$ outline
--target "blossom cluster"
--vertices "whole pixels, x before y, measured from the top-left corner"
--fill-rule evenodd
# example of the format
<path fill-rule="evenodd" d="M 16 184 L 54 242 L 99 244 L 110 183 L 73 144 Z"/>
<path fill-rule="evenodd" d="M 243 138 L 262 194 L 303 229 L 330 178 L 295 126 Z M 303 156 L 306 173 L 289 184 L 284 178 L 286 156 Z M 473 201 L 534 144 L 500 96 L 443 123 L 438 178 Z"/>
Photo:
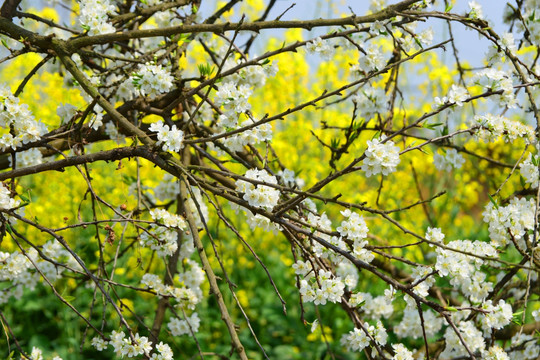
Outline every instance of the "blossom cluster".
<path fill-rule="evenodd" d="M 263 229 L 266 232 L 271 232 L 277 234 L 281 227 L 277 224 L 273 222 L 269 219 L 260 214 L 253 214 L 250 210 L 243 208 L 244 211 L 247 217 L 247 223 L 252 230 L 254 230 L 257 228 Z"/>
<path fill-rule="evenodd" d="M 110 0 L 80 0 L 80 8 L 79 21 L 83 29 L 87 30 L 89 35 L 95 35 L 111 33 L 115 32 L 116 30 L 113 25 L 109 22 L 109 14 L 116 14 L 116 7 L 112 4 Z"/>
<path fill-rule="evenodd" d="M 19 251 L 15 251 L 11 253 L 4 252 L 0 252 L 0 282 L 4 282 L 10 286 L 0 291 L 0 304 L 8 302 L 11 297 L 18 299 L 22 297 L 24 289 L 33 290 L 39 282 L 41 276 L 46 277 L 51 283 L 60 278 L 66 268 L 54 264 L 53 262 L 64 264 L 73 269 L 81 270 L 80 266 L 67 250 L 65 250 L 57 241 L 49 241 L 42 246 L 41 252 L 50 260 L 42 259 L 35 248 L 30 248 L 24 252 Z"/>
<path fill-rule="evenodd" d="M 171 318 L 170 322 L 167 325 L 173 336 L 181 336 L 186 334 L 190 334 L 198 332 L 200 324 L 200 320 L 197 313 L 193 313 L 192 315 L 187 317 L 183 320 L 176 318 Z"/>
<path fill-rule="evenodd" d="M 9 89 L 4 85 L 0 85 L 0 129 L 1 133 L 0 142 L 0 150 L 4 151 L 10 148 L 14 150 L 22 145 L 32 141 L 39 140 L 43 134 L 47 132 L 45 125 L 35 120 L 27 104 L 21 104 L 19 98 L 12 95 Z"/>
<path fill-rule="evenodd" d="M 365 245 L 367 244 L 366 238 L 369 230 L 365 221 L 362 216 L 350 211 L 348 208 L 340 213 L 348 219 L 341 222 L 341 226 L 336 229 L 340 234 L 342 236 L 354 241 L 353 246 L 353 254 L 360 260 L 369 263 L 373 260 L 374 256 L 369 250 L 365 249 Z"/>
<path fill-rule="evenodd" d="M 527 158 L 520 164 L 520 174 L 524 179 L 526 183 L 531 184 L 531 187 L 535 189 L 538 188 L 539 180 L 540 176 L 538 168 L 539 160 L 539 156 L 529 153 Z"/>
<path fill-rule="evenodd" d="M 240 179 L 236 181 L 236 191 L 244 194 L 243 199 L 247 201 L 252 207 L 263 208 L 269 210 L 273 209 L 278 202 L 280 197 L 280 193 L 278 189 L 269 186 L 253 184 L 251 182 Z M 274 176 L 269 174 L 266 170 L 251 169 L 246 172 L 245 177 L 249 179 L 276 185 L 278 184 L 277 178 Z"/>
<path fill-rule="evenodd" d="M 418 310 L 415 304 L 409 304 L 409 302 L 403 311 L 403 317 L 400 323 L 397 324 L 394 328 L 394 333 L 400 338 L 405 338 L 409 337 L 415 339 L 423 337 L 423 331 L 425 331 L 427 337 L 430 338 L 434 336 L 439 332 L 443 325 L 443 319 L 435 314 L 432 310 L 424 310 L 423 315 L 424 321 L 422 322 L 419 315 Z"/>
<path fill-rule="evenodd" d="M 478 128 L 475 132 L 476 137 L 486 142 L 493 142 L 502 137 L 506 143 L 512 142 L 521 137 L 530 143 L 535 139 L 535 135 L 534 131 L 530 126 L 526 125 L 519 121 L 514 120 L 510 120 L 500 115 L 484 114 L 486 115 L 476 115 L 471 125 Z"/>
<path fill-rule="evenodd" d="M 228 81 L 223 83 L 219 86 L 214 98 L 214 101 L 217 106 L 223 106 L 225 111 L 225 115 L 230 117 L 237 116 L 236 114 L 244 112 L 251 109 L 251 105 L 248 101 L 253 92 L 250 86 L 246 84 L 241 84 L 239 85 L 233 81 Z"/>
<path fill-rule="evenodd" d="M 175 214 L 171 214 L 171 213 L 164 209 L 154 209 L 150 211 L 152 219 L 163 224 L 165 226 L 171 228 L 177 228 L 181 230 L 185 229 L 187 225 L 183 217 Z"/>
<path fill-rule="evenodd" d="M 499 300 L 498 305 L 493 305 L 492 300 L 487 300 L 482 305 L 482 309 L 484 312 L 480 315 L 481 323 L 483 329 L 485 333 L 489 333 L 491 329 L 498 330 L 509 324 L 512 319 L 513 313 L 511 305 L 507 303 L 503 300 Z"/>
<path fill-rule="evenodd" d="M 63 124 L 72 119 L 73 117 L 77 112 L 77 107 L 74 106 L 68 103 L 65 104 L 61 103 L 60 104 L 57 108 L 56 112 L 59 117 L 60 117 L 61 121 L 62 125 Z"/>
<path fill-rule="evenodd" d="M 381 51 L 379 46 L 371 43 L 365 47 L 365 55 L 361 56 L 358 63 L 356 67 L 353 67 L 353 70 L 359 70 L 366 73 L 383 69 L 386 64 L 386 60 Z"/>
<path fill-rule="evenodd" d="M 172 88 L 174 79 L 170 72 L 163 68 L 161 65 L 152 63 L 145 63 L 147 64 L 140 65 L 137 71 L 131 77 L 131 81 L 134 87 L 139 91 L 141 95 L 153 98 L 160 94 L 167 92 Z"/>
<path fill-rule="evenodd" d="M 463 345 L 462 340 L 466 343 L 470 351 L 474 353 L 483 351 L 485 347 L 485 341 L 480 330 L 478 330 L 472 321 L 461 321 L 456 324 L 460 336 L 459 337 L 451 326 L 447 328 L 444 335 L 445 341 L 445 348 L 440 357 L 444 359 L 449 359 L 469 356 L 467 350 Z"/>
<path fill-rule="evenodd" d="M 425 238 L 429 241 L 442 244 L 445 237 L 445 235 L 440 228 L 436 228 L 428 227 L 425 236 Z M 428 246 L 433 247 L 433 243 Z"/>
<path fill-rule="evenodd" d="M 274 76 L 277 72 L 277 61 L 270 62 L 272 63 L 257 64 L 245 66 L 218 85 L 213 99 L 214 104 L 224 109 L 218 114 L 216 130 L 219 132 L 242 129 L 242 131 L 219 140 L 220 147 L 210 142 L 209 147 L 217 152 L 219 156 L 226 155 L 226 151 L 221 150 L 223 146 L 230 150 L 228 151 L 237 152 L 243 151 L 244 147 L 248 145 L 255 145 L 261 142 L 271 140 L 273 135 L 271 123 L 264 123 L 257 126 L 253 126 L 255 121 L 249 111 L 251 107 L 249 99 L 253 93 L 253 87 L 259 87 L 265 84 L 267 77 Z M 227 58 L 224 68 L 226 70 L 243 64 L 243 61 L 236 62 Z M 205 110 L 202 118 L 206 120 L 213 117 L 212 109 L 205 105 L 202 105 L 201 110 L 206 108 L 210 111 Z M 246 117 L 246 113 L 248 118 L 240 122 L 240 117 Z"/>
<path fill-rule="evenodd" d="M 362 169 L 368 177 L 382 173 L 383 175 L 387 175 L 395 171 L 397 166 L 400 162 L 399 153 L 399 147 L 395 146 L 392 141 L 381 142 L 384 138 L 379 139 L 367 140 L 368 149 L 365 152 L 365 158 L 363 162 Z"/>
<path fill-rule="evenodd" d="M 360 352 L 366 348 L 370 343 L 372 338 L 378 345 L 382 346 L 386 345 L 388 336 L 387 332 L 382 323 L 379 320 L 376 325 L 376 326 L 364 324 L 365 329 L 354 328 L 352 331 L 343 335 L 340 342 L 344 346 L 350 351 Z"/>
<path fill-rule="evenodd" d="M 461 288 L 462 292 L 473 302 L 479 302 L 486 298 L 488 294 L 493 288 L 493 284 L 486 280 L 486 274 L 479 269 L 483 265 L 484 261 L 481 257 L 497 257 L 497 252 L 494 246 L 488 243 L 480 241 L 460 240 L 455 240 L 448 243 L 445 249 L 438 246 L 436 250 L 437 256 L 435 267 L 440 276 L 448 276 L 452 285 L 457 288 Z"/>
<path fill-rule="evenodd" d="M 187 287 L 177 287 L 170 285 L 165 285 L 159 277 L 154 274 L 147 273 L 142 276 L 141 282 L 142 284 L 155 291 L 158 296 L 165 297 L 172 297 L 177 301 L 177 305 L 182 308 L 193 310 L 195 307 L 202 299 L 198 291 Z"/>
<path fill-rule="evenodd" d="M 302 188 L 304 185 L 304 180 L 300 177 L 296 176 L 294 171 L 289 169 L 283 169 L 285 170 L 280 170 L 277 174 L 277 175 L 282 181 L 285 186 Z"/>
<path fill-rule="evenodd" d="M 306 43 L 306 50 L 310 53 L 316 53 L 320 55 L 325 60 L 331 60 L 334 54 L 334 49 L 330 42 L 331 41 L 320 39 L 322 38 L 318 37 L 313 40 Z"/>
<path fill-rule="evenodd" d="M 11 193 L 9 189 L 2 183 L 0 183 L 0 209 L 10 210 L 11 209 L 15 208 L 20 205 L 20 200 L 16 200 L 11 197 Z"/>
<path fill-rule="evenodd" d="M 499 99 L 499 103 L 501 106 L 505 106 L 509 108 L 515 108 L 517 100 L 514 94 L 513 82 L 510 75 L 503 71 L 492 68 L 488 68 L 478 72 L 473 76 L 473 80 L 476 84 L 482 86 L 487 91 L 497 92 L 502 91 L 502 95 L 498 95 Z"/>
<path fill-rule="evenodd" d="M 512 238 L 519 247 L 523 250 L 527 249 L 525 242 L 525 237 L 528 231 L 534 230 L 535 199 L 512 198 L 507 206 L 498 206 L 491 202 L 487 204 L 483 213 L 483 221 L 489 224 L 489 234 L 493 245 L 497 247 L 503 246 L 511 242 Z"/>
<path fill-rule="evenodd" d="M 449 91 L 448 96 L 443 98 L 435 97 L 434 102 L 435 100 L 435 106 L 441 106 L 447 104 L 454 104 L 461 107 L 464 103 L 469 97 L 469 94 L 466 88 L 453 84 L 452 85 Z"/>
<path fill-rule="evenodd" d="M 540 45 L 540 15 L 538 11 L 538 7 L 539 5 L 537 0 L 527 0 L 523 2 L 523 6 L 521 10 L 524 23 L 518 22 L 518 31 L 524 34 L 526 30 L 529 35 L 528 38 L 530 42 L 534 45 Z"/>
<path fill-rule="evenodd" d="M 456 149 L 451 148 L 445 151 L 445 156 L 437 152 L 433 156 L 433 162 L 435 166 L 438 170 L 444 170 L 449 172 L 453 168 L 460 169 L 465 161 L 464 157 L 458 153 Z"/>
<path fill-rule="evenodd" d="M 152 224 L 148 230 L 141 234 L 140 239 L 140 245 L 149 248 L 152 250 L 156 251 L 157 255 L 164 258 L 173 255 L 176 250 L 177 250 L 178 246 L 177 242 L 178 234 L 174 229 L 170 229 L 165 227 L 162 227 Z"/>
<path fill-rule="evenodd" d="M 178 249 L 178 234 L 175 229 L 183 230 L 187 227 L 185 221 L 181 216 L 172 214 L 163 209 L 155 209 L 150 211 L 151 216 L 155 221 L 163 224 L 165 226 L 159 226 L 155 224 L 152 224 L 149 229 L 140 235 L 140 244 L 153 250 L 161 257 L 171 256 Z"/>
<path fill-rule="evenodd" d="M 155 346 L 154 354 L 150 355 L 152 351 L 152 343 L 146 336 L 140 336 L 137 332 L 132 337 L 128 336 L 122 331 L 118 332 L 113 330 L 110 337 L 110 341 L 107 341 L 100 337 L 93 337 L 91 344 L 99 351 L 103 351 L 110 345 L 114 350 L 117 356 L 130 358 L 142 355 L 146 356 L 148 358 L 158 360 L 173 360 L 173 353 L 169 345 L 161 342 Z"/>
<path fill-rule="evenodd" d="M 198 263 L 188 258 L 192 253 L 194 249 L 191 243 L 189 252 L 179 253 L 179 262 L 182 262 L 184 271 L 178 274 L 178 277 L 174 280 L 181 286 L 165 285 L 157 275 L 148 273 L 142 276 L 141 283 L 147 287 L 154 290 L 160 297 L 172 297 L 177 302 L 175 306 L 183 312 L 195 310 L 196 305 L 203 299 L 203 294 L 201 286 L 205 279 L 204 272 Z M 183 320 L 171 317 L 167 326 L 176 337 L 185 334 L 189 334 L 197 332 L 199 328 L 200 320 L 197 313 L 193 311 L 192 315 Z M 187 243 L 193 242 L 185 242 L 182 247 Z"/>
<path fill-rule="evenodd" d="M 416 32 L 417 22 L 406 24 L 404 26 L 411 34 L 406 33 L 402 34 L 402 36 L 397 38 L 400 44 L 402 49 L 409 54 L 418 50 L 424 46 L 428 46 L 432 43 L 434 35 L 434 31 L 431 27 L 420 32 Z"/>
<path fill-rule="evenodd" d="M 176 125 L 169 126 L 169 125 L 163 124 L 162 120 L 151 124 L 149 128 L 150 131 L 157 132 L 157 138 L 158 140 L 157 145 L 161 145 L 162 149 L 165 151 L 170 151 L 177 152 L 181 150 L 183 146 L 184 132 L 176 127 Z"/>
<path fill-rule="evenodd" d="M 385 93 L 383 89 L 377 88 L 369 88 L 362 91 L 358 91 L 356 94 L 352 96 L 352 101 L 356 104 L 358 113 L 368 121 L 379 113 L 383 112 L 388 104 L 388 97 Z"/>
<path fill-rule="evenodd" d="M 265 123 L 249 129 L 246 129 L 240 133 L 230 136 L 229 136 L 222 141 L 222 144 L 226 146 L 230 150 L 234 152 L 239 152 L 243 150 L 245 146 L 250 145 L 255 145 L 261 142 L 271 140 L 273 136 L 272 127 L 269 123 Z M 242 128 L 253 125 L 254 121 L 250 119 L 243 121 L 240 126 L 236 126 L 236 128 Z M 221 151 L 220 154 L 224 154 Z M 225 124 L 221 122 L 220 124 Z"/>
<path fill-rule="evenodd" d="M 334 276 L 331 272 L 320 269 L 316 277 L 313 272 L 306 273 L 305 278 L 300 281 L 300 293 L 304 302 L 312 302 L 316 305 L 325 305 L 327 301 L 332 303 L 341 302 L 342 295 L 343 297 L 345 285 L 339 276 Z"/>
<path fill-rule="evenodd" d="M 470 1 L 468 4 L 469 8 L 469 12 L 468 14 L 470 18 L 475 19 L 484 19 L 483 10 L 480 4 L 479 4 L 475 1 Z"/>
<path fill-rule="evenodd" d="M 510 345 L 515 351 L 510 352 L 509 356 L 511 360 L 529 360 L 538 359 L 540 355 L 540 345 L 537 344 L 537 340 L 533 335 L 525 334 L 518 332 L 512 337 L 510 341 Z"/>
<path fill-rule="evenodd" d="M 356 306 L 360 305 L 362 309 L 368 317 L 374 320 L 382 318 L 389 318 L 393 314 L 394 310 L 393 302 L 394 300 L 395 290 L 391 287 L 385 290 L 384 294 L 376 296 L 374 296 L 370 293 L 360 292 L 353 294 L 354 298 L 353 304 L 357 304 Z"/>

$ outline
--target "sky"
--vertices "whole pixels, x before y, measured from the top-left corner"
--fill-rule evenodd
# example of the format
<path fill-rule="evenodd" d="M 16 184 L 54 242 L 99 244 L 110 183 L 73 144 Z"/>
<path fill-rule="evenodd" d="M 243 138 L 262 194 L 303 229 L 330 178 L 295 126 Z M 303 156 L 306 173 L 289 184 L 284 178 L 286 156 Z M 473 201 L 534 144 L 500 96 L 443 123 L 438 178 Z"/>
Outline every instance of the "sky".
<path fill-rule="evenodd" d="M 341 13 L 350 14 L 349 6 L 357 16 L 366 15 L 370 4 L 369 0 L 277 0 L 276 4 L 268 16 L 267 20 L 273 20 L 288 9 L 281 20 L 304 20 L 318 18 L 331 18 L 339 17 Z M 466 30 L 464 26 L 457 24 L 453 24 L 453 32 L 458 48 L 459 57 L 469 61 L 471 66 L 476 67 L 481 66 L 489 41 L 477 37 L 473 32 Z M 493 20 L 493 28 L 498 32 L 502 32 L 506 29 L 502 21 L 503 11 L 507 1 L 499 0 L 476 0 L 478 4 L 482 5 L 484 14 L 487 19 Z M 434 43 L 449 39 L 446 22 L 441 21 L 429 22 L 435 33 Z M 221 0 L 203 0 L 201 10 L 203 18 L 209 16 L 216 7 L 216 3 Z M 456 0 L 452 12 L 463 14 L 468 13 L 468 0 Z M 279 35 L 279 31 L 266 31 L 273 36 Z M 313 37 L 325 31 L 312 31 Z M 442 5 L 437 5 L 433 9 L 442 10 Z M 389 5 L 400 1 L 388 1 Z M 236 14 L 239 18 L 240 14 L 237 10 Z M 311 36 L 306 33 L 305 38 Z M 422 25 L 417 29 L 423 29 Z M 442 4 L 441 0 L 437 1 Z"/>
<path fill-rule="evenodd" d="M 334 18 L 345 14 L 350 15 L 352 10 L 357 15 L 366 15 L 370 4 L 371 0 L 277 0 L 267 19 L 272 20 L 284 13 L 282 20 L 293 20 L 297 19 L 304 20 L 318 18 Z M 471 67 L 480 67 L 483 62 L 484 55 L 488 46 L 488 40 L 480 39 L 473 32 L 465 30 L 465 26 L 455 23 L 452 28 L 458 49 L 460 60 L 468 61 Z M 492 20 L 495 31 L 501 33 L 505 30 L 505 26 L 502 22 L 503 11 L 507 1 L 503 0 L 475 0 L 482 6 L 485 17 Z M 435 34 L 434 42 L 439 42 L 449 38 L 447 27 L 444 21 L 430 21 L 430 26 L 432 26 Z M 224 0 L 202 0 L 202 5 L 200 11 L 202 18 L 210 16 L 216 8 L 216 3 L 224 3 Z M 452 12 L 464 14 L 468 11 L 468 0 L 456 0 Z M 59 1 L 47 0 L 29 0 L 23 2 L 23 7 L 31 6 L 40 7 Z M 317 29 L 303 36 L 307 39 L 325 33 L 326 29 Z M 268 30 L 263 32 L 263 36 L 280 36 L 280 30 Z M 239 18 L 241 14 L 238 10 L 245 1 L 235 5 L 235 15 Z M 452 53 L 448 52 L 442 55 L 448 57 L 447 61 L 450 65 L 453 61 Z M 254 44 L 252 52 L 261 53 L 263 49 Z M 439 5 L 435 5 L 434 9 L 443 10 L 442 0 L 438 0 Z M 392 4 L 400 1 L 394 0 L 388 0 L 387 3 Z M 422 23 L 418 29 L 423 29 Z M 265 4 L 270 0 L 264 0 Z"/>

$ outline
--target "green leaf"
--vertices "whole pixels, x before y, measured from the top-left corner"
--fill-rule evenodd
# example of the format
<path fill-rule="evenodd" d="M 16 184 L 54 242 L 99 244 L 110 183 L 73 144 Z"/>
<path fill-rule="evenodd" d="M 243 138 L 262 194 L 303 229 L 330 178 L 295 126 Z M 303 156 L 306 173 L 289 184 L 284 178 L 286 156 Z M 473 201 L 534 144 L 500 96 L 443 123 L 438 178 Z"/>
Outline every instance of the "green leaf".
<path fill-rule="evenodd" d="M 444 126 L 442 133 L 443 136 L 445 136 L 449 134 L 449 131 L 448 126 Z"/>
<path fill-rule="evenodd" d="M 73 296 L 65 296 L 63 297 L 65 301 L 69 302 L 73 302 L 71 301 L 75 300 L 75 297 Z"/>
<path fill-rule="evenodd" d="M 190 40 L 190 38 L 191 34 L 187 33 L 183 34 L 180 34 L 178 37 L 178 42 L 189 42 Z"/>
<path fill-rule="evenodd" d="M 6 226 L 6 230 L 12 237 L 16 237 L 15 236 L 12 229 L 10 225 L 6 223 L 5 228 Z"/>
<path fill-rule="evenodd" d="M 496 202 L 493 197 L 489 194 L 488 194 L 490 201 L 495 207 L 497 209 L 499 208 L 498 204 Z"/>
<path fill-rule="evenodd" d="M 452 10 L 452 9 L 454 5 L 453 3 L 449 3 L 445 9 L 445 13 L 446 13 Z"/>
<path fill-rule="evenodd" d="M 445 124 L 443 123 L 425 123 L 423 126 L 423 127 L 428 129 L 433 130 L 437 127 Z"/>
<path fill-rule="evenodd" d="M 137 180 L 134 176 L 123 174 L 122 176 L 122 180 L 126 185 L 130 185 L 136 182 Z"/>
<path fill-rule="evenodd" d="M 214 72 L 215 68 L 215 67 L 207 63 L 208 64 L 198 64 L 197 66 L 201 77 L 207 77 L 211 75 Z"/>
<path fill-rule="evenodd" d="M 454 307 L 448 306 L 444 308 L 446 309 L 444 310 L 455 312 L 459 311 Z"/>

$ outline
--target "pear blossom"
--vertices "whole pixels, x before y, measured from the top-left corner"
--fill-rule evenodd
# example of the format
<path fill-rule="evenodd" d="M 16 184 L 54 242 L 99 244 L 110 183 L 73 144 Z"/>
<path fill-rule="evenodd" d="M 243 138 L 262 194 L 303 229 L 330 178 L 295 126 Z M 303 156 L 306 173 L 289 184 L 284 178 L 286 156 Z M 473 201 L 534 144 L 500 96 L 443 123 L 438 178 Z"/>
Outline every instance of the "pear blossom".
<path fill-rule="evenodd" d="M 164 125 L 161 120 L 151 124 L 149 128 L 150 131 L 157 132 L 157 136 L 158 140 L 157 144 L 161 146 L 164 151 L 172 151 L 177 152 L 181 150 L 183 146 L 184 132 L 176 127 L 176 125 L 172 125 L 172 129 L 168 125 Z"/>
<path fill-rule="evenodd" d="M 392 141 L 388 141 L 385 143 L 381 143 L 384 138 L 379 139 L 367 140 L 368 149 L 364 152 L 366 156 L 363 162 L 362 169 L 366 174 L 367 177 L 381 173 L 387 175 L 395 171 L 397 166 L 400 162 L 399 153 L 399 147 L 395 146 Z"/>

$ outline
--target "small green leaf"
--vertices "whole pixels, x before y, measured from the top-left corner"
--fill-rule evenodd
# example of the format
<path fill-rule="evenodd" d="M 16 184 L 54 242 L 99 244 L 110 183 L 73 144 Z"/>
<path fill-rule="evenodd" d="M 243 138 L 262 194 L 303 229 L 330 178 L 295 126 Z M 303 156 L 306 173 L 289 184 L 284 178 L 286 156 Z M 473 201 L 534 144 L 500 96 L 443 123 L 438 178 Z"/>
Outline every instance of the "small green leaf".
<path fill-rule="evenodd" d="M 74 296 L 64 296 L 64 300 L 68 302 L 71 302 L 76 299 L 75 298 Z"/>
<path fill-rule="evenodd" d="M 445 306 L 445 310 L 455 312 L 459 311 L 454 307 L 447 306 L 446 308 Z"/>
<path fill-rule="evenodd" d="M 489 194 L 488 194 L 490 201 L 495 207 L 497 209 L 499 208 L 498 204 L 496 202 L 493 197 Z"/>
<path fill-rule="evenodd" d="M 423 127 L 428 129 L 433 130 L 437 127 L 445 124 L 443 123 L 425 123 L 423 126 Z"/>
<path fill-rule="evenodd" d="M 211 75 L 214 72 L 215 68 L 215 67 L 207 63 L 208 64 L 199 64 L 197 65 L 199 72 L 202 77 L 207 77 Z"/>
<path fill-rule="evenodd" d="M 6 224 L 6 230 L 12 237 L 16 237 L 15 236 L 11 227 L 9 224 Z"/>
<path fill-rule="evenodd" d="M 454 5 L 453 3 L 449 3 L 447 7 L 445 9 L 445 13 L 446 13 L 452 10 L 452 9 Z"/>
<path fill-rule="evenodd" d="M 442 133 L 443 136 L 445 136 L 449 134 L 449 131 L 448 126 L 444 126 Z"/>

